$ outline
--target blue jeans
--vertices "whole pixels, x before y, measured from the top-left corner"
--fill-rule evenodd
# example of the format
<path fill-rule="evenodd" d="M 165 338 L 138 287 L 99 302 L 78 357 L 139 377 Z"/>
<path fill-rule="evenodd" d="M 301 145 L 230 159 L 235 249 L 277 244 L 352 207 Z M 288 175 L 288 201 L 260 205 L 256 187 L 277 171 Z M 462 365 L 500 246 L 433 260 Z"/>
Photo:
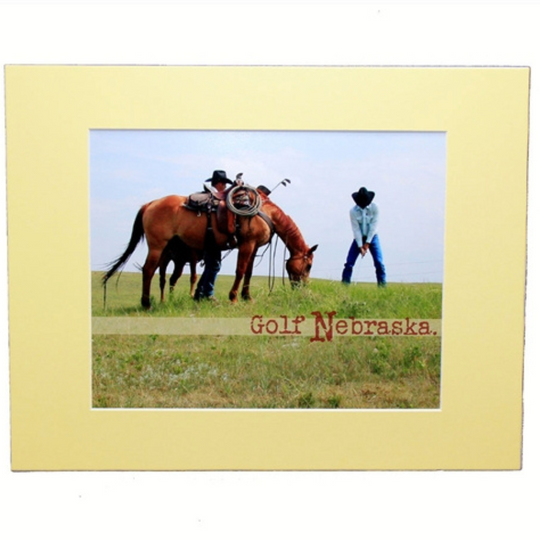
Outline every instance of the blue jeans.
<path fill-rule="evenodd" d="M 194 297 L 197 301 L 203 298 L 213 297 L 214 293 L 216 279 L 221 267 L 221 254 L 219 251 L 209 250 L 204 255 L 204 269 L 197 285 Z"/>
<path fill-rule="evenodd" d="M 386 275 L 381 248 L 378 235 L 375 235 L 370 244 L 369 250 L 373 258 L 378 286 L 384 286 L 386 283 Z M 360 250 L 355 239 L 353 241 L 349 250 L 342 275 L 342 282 L 349 284 L 351 280 L 354 266 L 360 254 Z"/>

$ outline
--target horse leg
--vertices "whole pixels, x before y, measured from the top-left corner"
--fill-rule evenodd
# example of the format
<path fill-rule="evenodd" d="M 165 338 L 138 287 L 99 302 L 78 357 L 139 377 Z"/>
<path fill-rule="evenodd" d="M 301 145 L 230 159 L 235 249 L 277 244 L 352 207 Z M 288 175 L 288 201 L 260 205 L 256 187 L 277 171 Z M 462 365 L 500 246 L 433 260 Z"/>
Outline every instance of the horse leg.
<path fill-rule="evenodd" d="M 251 259 L 254 249 L 254 245 L 249 243 L 244 243 L 240 245 L 237 262 L 235 280 L 229 294 L 229 298 L 232 303 L 237 303 L 238 290 L 241 282 L 245 275 Z"/>
<path fill-rule="evenodd" d="M 143 285 L 141 301 L 142 306 L 146 309 L 150 309 L 150 289 L 153 276 L 160 262 L 161 254 L 161 250 L 155 249 L 151 249 L 148 254 L 147 258 L 143 267 Z"/>
<path fill-rule="evenodd" d="M 184 260 L 175 260 L 175 267 L 172 275 L 171 276 L 169 283 L 169 292 L 172 293 L 176 284 L 178 280 L 181 276 L 183 271 L 183 269 L 185 262 Z"/>
<path fill-rule="evenodd" d="M 242 291 L 241 295 L 243 300 L 249 301 L 252 300 L 250 293 L 250 282 L 252 275 L 254 263 L 257 251 L 255 248 L 247 266 L 243 284 Z"/>
<path fill-rule="evenodd" d="M 165 258 L 160 263 L 159 267 L 160 277 L 160 300 L 162 304 L 164 301 L 164 292 L 166 281 L 166 270 L 168 262 Z"/>
<path fill-rule="evenodd" d="M 195 289 L 197 280 L 197 274 L 196 269 L 197 261 L 195 257 L 194 257 L 190 259 L 190 293 L 191 297 L 193 297 L 195 293 Z"/>

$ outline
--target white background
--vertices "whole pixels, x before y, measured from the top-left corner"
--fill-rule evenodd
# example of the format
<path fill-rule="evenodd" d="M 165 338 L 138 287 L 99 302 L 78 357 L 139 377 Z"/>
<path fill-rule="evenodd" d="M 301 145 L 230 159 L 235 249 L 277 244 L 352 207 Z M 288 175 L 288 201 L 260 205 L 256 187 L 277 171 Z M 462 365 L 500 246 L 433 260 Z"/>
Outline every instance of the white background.
<path fill-rule="evenodd" d="M 0 59 L 2 64 L 37 63 L 88 64 L 325 65 L 532 66 L 529 190 L 529 235 L 523 471 L 499 472 L 178 473 L 10 473 L 7 304 L 1 304 L 0 385 L 0 534 L 7 539 L 233 538 L 238 539 L 294 538 L 507 539 L 539 539 L 538 492 L 540 463 L 538 249 L 538 166 L 539 93 L 537 84 L 540 65 L 539 2 L 422 2 L 412 3 L 370 2 L 275 2 L 271 5 L 260 2 L 216 3 L 144 2 L 18 2 L 0 2 Z M 1 244 L 0 298 L 7 298 L 6 243 Z M 5 163 L 5 133 L 0 141 L 0 162 Z M 6 238 L 5 220 L 0 220 L 0 237 Z M 1 191 L 0 204 L 5 216 L 5 190 Z"/>

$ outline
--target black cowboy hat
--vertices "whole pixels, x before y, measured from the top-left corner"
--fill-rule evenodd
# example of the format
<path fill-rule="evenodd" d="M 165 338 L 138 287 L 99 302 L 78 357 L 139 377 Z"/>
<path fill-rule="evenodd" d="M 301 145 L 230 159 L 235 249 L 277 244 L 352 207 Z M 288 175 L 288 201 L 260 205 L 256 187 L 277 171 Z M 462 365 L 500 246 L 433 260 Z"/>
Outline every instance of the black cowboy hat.
<path fill-rule="evenodd" d="M 352 197 L 356 204 L 362 208 L 367 207 L 372 201 L 375 195 L 374 191 L 368 191 L 365 187 L 361 187 L 359 191 L 352 193 Z"/>
<path fill-rule="evenodd" d="M 222 170 L 215 170 L 213 173 L 212 177 L 204 181 L 207 182 L 211 182 L 212 184 L 213 185 L 220 182 L 232 184 L 234 183 L 231 180 L 227 178 L 226 172 Z"/>

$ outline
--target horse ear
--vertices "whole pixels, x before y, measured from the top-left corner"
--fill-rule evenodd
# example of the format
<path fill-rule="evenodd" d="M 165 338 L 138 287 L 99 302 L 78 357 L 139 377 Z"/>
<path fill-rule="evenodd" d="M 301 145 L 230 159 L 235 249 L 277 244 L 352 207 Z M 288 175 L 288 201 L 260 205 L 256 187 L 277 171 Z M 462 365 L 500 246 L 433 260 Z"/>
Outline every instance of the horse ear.
<path fill-rule="evenodd" d="M 308 255 L 311 255 L 315 250 L 316 252 L 316 250 L 318 246 L 318 244 L 317 244 L 310 248 L 309 252 L 308 250 Z"/>

